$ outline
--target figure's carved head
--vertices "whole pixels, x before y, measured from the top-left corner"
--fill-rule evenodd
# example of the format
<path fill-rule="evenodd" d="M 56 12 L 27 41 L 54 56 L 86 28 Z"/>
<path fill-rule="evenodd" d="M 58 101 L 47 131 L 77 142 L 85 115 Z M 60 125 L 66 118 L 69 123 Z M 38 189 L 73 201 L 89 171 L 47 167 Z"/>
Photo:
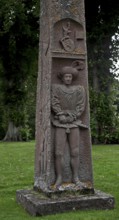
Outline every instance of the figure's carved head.
<path fill-rule="evenodd" d="M 66 66 L 64 67 L 63 67 L 61 71 L 58 75 L 58 76 L 64 83 L 68 85 L 69 84 L 71 84 L 72 80 L 75 80 L 73 79 L 77 78 L 78 74 L 78 70 L 75 68 L 71 66 Z"/>

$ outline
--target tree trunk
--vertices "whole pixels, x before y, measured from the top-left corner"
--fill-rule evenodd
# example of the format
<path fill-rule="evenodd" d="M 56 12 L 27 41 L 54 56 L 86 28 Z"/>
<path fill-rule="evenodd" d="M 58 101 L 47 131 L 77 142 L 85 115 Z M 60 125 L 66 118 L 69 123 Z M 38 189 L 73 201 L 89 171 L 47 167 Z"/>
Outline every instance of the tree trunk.
<path fill-rule="evenodd" d="M 16 127 L 14 123 L 11 121 L 10 121 L 8 125 L 8 129 L 4 138 L 3 141 L 22 141 L 22 138 L 20 132 L 20 127 Z"/>

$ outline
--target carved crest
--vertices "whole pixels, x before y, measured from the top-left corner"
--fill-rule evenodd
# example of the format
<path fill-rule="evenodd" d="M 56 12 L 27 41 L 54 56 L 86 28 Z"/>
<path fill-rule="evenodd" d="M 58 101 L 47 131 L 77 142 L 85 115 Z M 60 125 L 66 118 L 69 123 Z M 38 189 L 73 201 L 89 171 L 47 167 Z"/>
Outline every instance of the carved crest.
<path fill-rule="evenodd" d="M 67 27 L 63 26 L 63 37 L 60 41 L 64 49 L 65 50 L 69 52 L 71 52 L 75 49 L 75 45 L 74 42 L 70 37 L 71 30 L 70 29 L 70 22 L 67 22 L 67 26 L 65 26 Z"/>

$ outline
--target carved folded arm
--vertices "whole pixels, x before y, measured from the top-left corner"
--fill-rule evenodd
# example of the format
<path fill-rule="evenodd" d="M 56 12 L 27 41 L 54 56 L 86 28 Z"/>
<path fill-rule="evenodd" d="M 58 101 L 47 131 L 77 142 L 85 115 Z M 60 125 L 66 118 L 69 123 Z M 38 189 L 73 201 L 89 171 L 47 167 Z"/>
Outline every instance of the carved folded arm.
<path fill-rule="evenodd" d="M 66 123 L 66 118 L 64 112 L 65 111 L 62 111 L 59 98 L 58 96 L 58 92 L 54 87 L 54 91 L 52 88 L 52 98 L 51 103 L 52 109 L 55 114 L 55 118 L 59 120 L 61 124 L 62 122 L 63 124 Z"/>
<path fill-rule="evenodd" d="M 61 113 L 61 107 L 58 99 L 53 93 L 52 98 L 52 109 L 55 114 L 58 115 Z"/>
<path fill-rule="evenodd" d="M 58 116 L 59 115 L 63 114 L 61 109 L 60 102 L 58 96 L 58 94 L 56 93 L 58 93 L 55 87 L 53 88 L 52 89 L 52 93 L 51 104 L 53 112 Z"/>
<path fill-rule="evenodd" d="M 76 108 L 76 117 L 79 118 L 83 112 L 85 107 L 85 91 L 83 87 L 80 87 L 80 91 L 78 91 L 77 105 Z"/>

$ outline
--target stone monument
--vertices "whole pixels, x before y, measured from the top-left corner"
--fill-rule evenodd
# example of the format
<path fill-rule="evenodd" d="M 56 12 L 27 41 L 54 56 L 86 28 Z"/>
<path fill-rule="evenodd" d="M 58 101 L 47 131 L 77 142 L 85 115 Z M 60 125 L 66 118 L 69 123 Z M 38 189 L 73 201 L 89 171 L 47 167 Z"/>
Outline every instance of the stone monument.
<path fill-rule="evenodd" d="M 69 1 L 59 0 L 57 1 L 41 1 L 41 25 L 40 42 L 39 75 L 38 82 L 37 101 L 36 132 L 36 151 L 35 174 L 35 188 L 46 191 L 55 184 L 58 172 L 62 172 L 62 183 L 72 183 L 72 173 L 73 169 L 77 172 L 76 176 L 80 181 L 93 188 L 92 166 L 91 157 L 91 148 L 88 101 L 88 91 L 87 60 L 86 41 L 85 30 L 84 7 L 83 1 Z M 63 79 L 63 75 L 67 75 L 71 75 L 72 80 L 66 84 Z"/>
<path fill-rule="evenodd" d="M 92 208 L 101 209 L 109 209 L 114 207 L 114 198 L 111 196 L 94 189 L 92 168 L 91 147 L 90 125 L 89 116 L 89 106 L 88 83 L 87 58 L 86 40 L 84 0 L 41 0 L 40 27 L 40 41 L 39 68 L 37 92 L 36 131 L 35 169 L 34 190 L 25 190 L 17 192 L 17 200 L 33 215 L 42 215 L 49 214 L 71 210 Z"/>

